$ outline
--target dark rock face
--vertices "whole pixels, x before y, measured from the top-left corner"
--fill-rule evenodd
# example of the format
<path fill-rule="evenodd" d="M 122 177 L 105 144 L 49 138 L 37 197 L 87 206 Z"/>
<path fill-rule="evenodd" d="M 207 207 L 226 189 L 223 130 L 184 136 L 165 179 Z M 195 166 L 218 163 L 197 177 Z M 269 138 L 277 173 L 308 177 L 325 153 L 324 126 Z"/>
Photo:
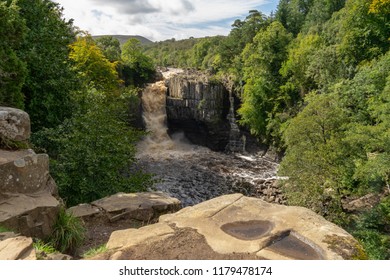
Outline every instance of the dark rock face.
<path fill-rule="evenodd" d="M 188 74 L 178 74 L 166 81 L 168 89 L 166 109 L 168 122 L 169 133 L 174 133 L 179 131 L 183 131 L 186 137 L 193 143 L 199 145 L 206 146 L 213 150 L 221 151 L 226 149 L 229 139 L 230 126 L 227 117 L 230 108 L 229 95 L 226 89 L 221 83 L 209 80 L 209 78 L 198 73 L 194 75 Z"/>

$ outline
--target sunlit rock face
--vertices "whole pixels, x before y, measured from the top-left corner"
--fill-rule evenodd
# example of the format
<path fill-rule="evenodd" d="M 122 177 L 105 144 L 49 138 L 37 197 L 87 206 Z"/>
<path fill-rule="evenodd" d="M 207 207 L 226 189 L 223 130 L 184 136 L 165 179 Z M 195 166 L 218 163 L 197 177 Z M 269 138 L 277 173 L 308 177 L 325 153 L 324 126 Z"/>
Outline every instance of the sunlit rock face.
<path fill-rule="evenodd" d="M 205 146 L 213 150 L 221 151 L 225 150 L 229 140 L 230 125 L 227 117 L 230 108 L 229 95 L 226 89 L 222 83 L 215 81 L 211 81 L 207 76 L 196 73 L 192 74 L 188 73 L 182 73 L 172 77 L 167 80 L 167 98 L 166 103 L 167 121 L 170 133 L 183 131 L 186 137 L 194 144 Z"/>
<path fill-rule="evenodd" d="M 243 259 L 300 260 L 335 260 L 364 258 L 365 254 L 357 241 L 344 230 L 308 209 L 300 207 L 286 206 L 268 203 L 260 199 L 246 197 L 240 194 L 233 194 L 223 196 L 183 209 L 178 212 L 161 216 L 158 223 L 137 229 L 130 229 L 113 232 L 107 244 L 108 252 L 96 258 L 99 259 Z"/>

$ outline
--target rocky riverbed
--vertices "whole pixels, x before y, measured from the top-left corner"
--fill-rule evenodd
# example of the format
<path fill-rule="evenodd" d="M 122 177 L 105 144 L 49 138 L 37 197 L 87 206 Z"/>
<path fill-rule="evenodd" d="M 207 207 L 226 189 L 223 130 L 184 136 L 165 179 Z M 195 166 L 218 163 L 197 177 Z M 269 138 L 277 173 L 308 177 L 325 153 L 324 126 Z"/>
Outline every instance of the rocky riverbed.
<path fill-rule="evenodd" d="M 241 193 L 248 196 L 260 197 L 269 202 L 273 202 L 284 204 L 285 200 L 276 184 L 276 173 L 278 164 L 270 159 L 257 155 L 226 154 L 212 151 L 206 148 L 197 146 L 188 146 L 192 150 L 172 151 L 166 151 L 159 155 L 140 156 L 139 163 L 145 171 L 152 173 L 158 181 L 154 186 L 155 190 L 163 191 L 174 197 L 178 198 L 184 206 L 194 205 L 204 201 L 224 194 L 237 193 Z"/>

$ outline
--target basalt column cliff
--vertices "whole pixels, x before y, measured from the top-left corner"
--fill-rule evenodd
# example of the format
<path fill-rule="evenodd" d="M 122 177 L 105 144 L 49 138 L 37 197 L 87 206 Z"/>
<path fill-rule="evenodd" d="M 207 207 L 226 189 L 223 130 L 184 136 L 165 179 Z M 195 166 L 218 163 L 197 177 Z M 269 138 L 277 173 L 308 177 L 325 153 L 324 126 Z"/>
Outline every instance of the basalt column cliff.
<path fill-rule="evenodd" d="M 214 150 L 224 151 L 227 146 L 229 141 L 230 125 L 227 117 L 230 109 L 229 94 L 222 83 L 211 81 L 207 76 L 196 74 L 183 73 L 172 77 L 166 81 L 168 87 L 166 107 L 169 131 L 171 133 L 179 131 L 183 131 L 186 137 L 193 143 L 199 145 L 206 146 Z"/>

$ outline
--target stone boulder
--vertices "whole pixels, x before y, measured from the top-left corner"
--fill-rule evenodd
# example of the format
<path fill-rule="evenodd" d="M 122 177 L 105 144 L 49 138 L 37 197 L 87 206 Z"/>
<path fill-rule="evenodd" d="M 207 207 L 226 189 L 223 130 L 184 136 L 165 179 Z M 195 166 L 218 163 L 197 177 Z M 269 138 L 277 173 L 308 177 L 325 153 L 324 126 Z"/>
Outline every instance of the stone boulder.
<path fill-rule="evenodd" d="M 120 193 L 95 201 L 90 204 L 82 204 L 70 208 L 67 210 L 75 216 L 83 219 L 86 221 L 95 217 L 103 216 L 110 222 L 114 222 L 121 219 L 127 219 L 148 222 L 156 219 L 163 214 L 177 212 L 181 207 L 181 203 L 178 199 L 170 197 L 162 192 L 148 192 L 144 193 Z"/>
<path fill-rule="evenodd" d="M 155 223 L 162 214 L 172 213 L 181 209 L 181 202 L 177 199 L 169 196 L 161 192 L 149 192 L 145 193 L 132 193 L 130 194 L 120 193 L 95 201 L 90 204 L 82 204 L 70 208 L 66 211 L 83 220 L 87 230 L 87 239 L 86 243 L 96 246 L 106 243 L 109 237 L 112 232 L 119 229 L 136 228 L 151 223 Z"/>
<path fill-rule="evenodd" d="M 358 259 L 365 258 L 365 254 L 359 243 L 348 233 L 334 224 L 327 221 L 322 217 L 305 208 L 271 204 L 259 199 L 246 197 L 240 194 L 233 194 L 219 197 L 194 206 L 185 208 L 174 214 L 165 215 L 160 217 L 159 223 L 136 229 L 130 229 L 113 232 L 107 244 L 109 251 L 94 258 L 97 259 L 272 259 L 276 260 L 295 259 L 323 259 L 327 260 Z"/>
<path fill-rule="evenodd" d="M 33 247 L 33 242 L 32 238 L 21 236 L 17 236 L 19 237 L 8 238 L 4 240 L 0 241 L 0 260 L 36 260 L 36 256 L 35 251 Z"/>
<path fill-rule="evenodd" d="M 25 141 L 29 139 L 31 131 L 30 128 L 30 120 L 29 115 L 25 112 L 21 110 L 13 108 L 5 107 L 0 107 L 0 138 L 6 138 L 7 140 L 18 141 Z"/>
<path fill-rule="evenodd" d="M 57 194 L 57 187 L 49 172 L 49 157 L 45 154 L 35 154 L 32 150 L 10 151 L 0 150 L 0 225 L 22 234 L 22 235 L 43 238 L 51 234 L 51 230 L 59 211 L 60 203 L 55 197 Z"/>

